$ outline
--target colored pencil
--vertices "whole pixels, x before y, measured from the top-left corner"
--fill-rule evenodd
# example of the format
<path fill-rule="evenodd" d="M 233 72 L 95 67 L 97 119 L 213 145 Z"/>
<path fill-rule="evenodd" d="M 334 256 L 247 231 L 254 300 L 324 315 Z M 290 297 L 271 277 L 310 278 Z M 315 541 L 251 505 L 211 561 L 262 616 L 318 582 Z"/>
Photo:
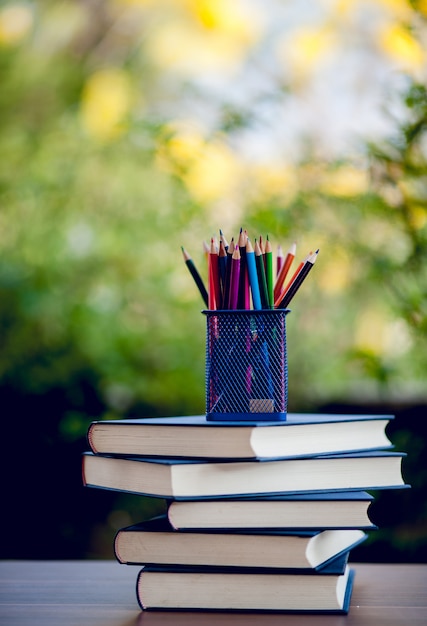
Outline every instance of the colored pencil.
<path fill-rule="evenodd" d="M 274 280 L 273 257 L 273 253 L 271 243 L 267 234 L 267 238 L 265 246 L 265 259 L 266 263 L 265 267 L 266 271 L 266 277 L 268 294 L 268 298 L 269 308 L 274 308 Z"/>
<path fill-rule="evenodd" d="M 319 249 L 308 258 L 303 267 L 288 290 L 279 304 L 278 308 L 286 308 L 289 304 L 296 293 L 312 268 L 317 258 Z"/>
<path fill-rule="evenodd" d="M 274 302 L 274 307 L 275 305 L 276 309 L 279 303 L 283 298 L 286 293 L 304 266 L 305 263 L 311 255 L 312 251 L 311 250 L 304 259 L 298 265 L 294 273 L 291 278 L 283 289 L 278 297 Z"/>
<path fill-rule="evenodd" d="M 279 273 L 284 261 L 284 257 L 283 250 L 280 244 L 279 244 L 277 248 L 276 261 L 276 277 L 277 277 Z"/>
<path fill-rule="evenodd" d="M 219 269 L 221 292 L 221 300 L 220 307 L 223 308 L 224 300 L 224 295 L 226 278 L 227 260 L 227 254 L 223 240 L 220 240 L 218 259 L 219 265 Z"/>
<path fill-rule="evenodd" d="M 222 230 L 220 228 L 220 241 L 222 241 L 224 245 L 226 252 L 228 252 L 228 248 L 229 246 L 228 242 L 225 237 Z"/>
<path fill-rule="evenodd" d="M 231 266 L 230 286 L 229 299 L 229 309 L 236 309 L 238 305 L 238 301 L 240 278 L 240 271 L 241 257 L 240 250 L 238 245 L 236 245 L 232 255 Z"/>
<path fill-rule="evenodd" d="M 211 240 L 211 244 L 209 256 L 209 310 L 217 310 L 221 305 L 221 292 L 219 270 L 219 259 L 216 247 L 215 239 L 212 236 Z"/>
<path fill-rule="evenodd" d="M 269 309 L 269 303 L 267 283 L 264 262 L 264 260 L 261 248 L 257 240 L 255 240 L 255 244 L 254 248 L 258 279 L 260 289 L 261 303 L 263 309 Z"/>
<path fill-rule="evenodd" d="M 260 310 L 262 307 L 261 301 L 260 290 L 256 265 L 255 255 L 253 247 L 249 238 L 247 238 L 246 249 L 246 257 L 248 272 L 249 283 L 252 296 L 253 309 Z"/>
<path fill-rule="evenodd" d="M 250 308 L 250 292 L 249 281 L 246 258 L 246 248 L 247 236 L 246 232 L 241 227 L 238 242 L 240 254 L 240 269 L 239 288 L 238 303 L 237 308 L 242 309 L 246 309 Z"/>
<path fill-rule="evenodd" d="M 296 254 L 296 243 L 294 242 L 290 247 L 286 255 L 283 263 L 277 276 L 274 288 L 274 299 L 276 300 L 280 294 L 285 280 Z"/>
<path fill-rule="evenodd" d="M 231 265 L 232 257 L 235 247 L 234 240 L 233 236 L 227 250 L 227 258 L 226 271 L 225 284 L 223 289 L 222 300 L 222 305 L 224 309 L 230 308 L 229 307 L 230 280 L 231 274 Z"/>
<path fill-rule="evenodd" d="M 183 257 L 188 269 L 194 280 L 199 290 L 204 302 L 207 307 L 208 305 L 208 293 L 201 277 L 190 255 L 185 248 L 181 246 Z"/>

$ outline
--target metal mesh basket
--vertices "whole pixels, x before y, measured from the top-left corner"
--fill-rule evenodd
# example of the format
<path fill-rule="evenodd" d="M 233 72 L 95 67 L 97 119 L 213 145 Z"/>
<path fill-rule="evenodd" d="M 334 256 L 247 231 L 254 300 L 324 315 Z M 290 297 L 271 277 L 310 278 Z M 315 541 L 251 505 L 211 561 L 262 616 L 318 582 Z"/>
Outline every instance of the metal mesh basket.
<path fill-rule="evenodd" d="M 206 416 L 208 420 L 229 421 L 273 421 L 286 419 L 288 382 L 286 339 L 286 315 L 289 310 L 275 310 L 203 311 L 207 318 L 206 353 Z"/>

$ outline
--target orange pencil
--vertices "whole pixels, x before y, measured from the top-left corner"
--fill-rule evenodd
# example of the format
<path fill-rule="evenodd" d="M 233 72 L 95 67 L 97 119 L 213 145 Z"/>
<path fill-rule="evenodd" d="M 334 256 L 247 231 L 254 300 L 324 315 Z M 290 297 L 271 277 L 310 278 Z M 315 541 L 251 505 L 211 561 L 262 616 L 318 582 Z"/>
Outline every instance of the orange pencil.
<path fill-rule="evenodd" d="M 309 258 L 312 254 L 312 250 L 305 258 L 300 262 L 297 268 L 289 281 L 276 300 L 273 307 L 278 308 L 284 297 L 289 289 L 297 278 L 299 274 L 302 270 L 305 264 Z"/>
<path fill-rule="evenodd" d="M 274 299 L 276 300 L 279 296 L 282 290 L 283 285 L 287 275 L 295 257 L 296 253 L 296 243 L 294 242 L 290 247 L 287 253 L 283 263 L 281 267 L 277 276 L 274 288 Z"/>
<path fill-rule="evenodd" d="M 303 267 L 293 282 L 287 290 L 282 299 L 279 305 L 279 308 L 286 308 L 298 290 L 308 274 L 314 265 L 316 261 L 319 250 L 318 249 L 315 253 L 311 254 L 305 262 Z"/>

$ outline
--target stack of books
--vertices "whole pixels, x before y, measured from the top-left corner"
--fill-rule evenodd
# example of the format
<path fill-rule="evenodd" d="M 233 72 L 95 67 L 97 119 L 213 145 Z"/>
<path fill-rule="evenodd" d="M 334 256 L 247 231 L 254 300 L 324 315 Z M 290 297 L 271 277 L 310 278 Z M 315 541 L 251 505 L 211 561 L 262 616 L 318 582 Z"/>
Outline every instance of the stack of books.
<path fill-rule="evenodd" d="M 286 422 L 228 422 L 208 421 L 204 415 L 161 418 L 129 419 L 91 422 L 87 435 L 90 451 L 83 454 L 83 483 L 89 487 L 114 490 L 165 499 L 167 506 L 164 515 L 118 530 L 114 542 L 114 555 L 120 563 L 138 566 L 137 599 L 142 609 L 348 613 L 354 574 L 349 561 L 350 551 L 367 537 L 367 532 L 376 528 L 369 516 L 369 508 L 374 496 L 369 491 L 405 487 L 402 471 L 403 453 L 394 451 L 385 430 L 393 415 L 334 415 L 289 413 Z"/>

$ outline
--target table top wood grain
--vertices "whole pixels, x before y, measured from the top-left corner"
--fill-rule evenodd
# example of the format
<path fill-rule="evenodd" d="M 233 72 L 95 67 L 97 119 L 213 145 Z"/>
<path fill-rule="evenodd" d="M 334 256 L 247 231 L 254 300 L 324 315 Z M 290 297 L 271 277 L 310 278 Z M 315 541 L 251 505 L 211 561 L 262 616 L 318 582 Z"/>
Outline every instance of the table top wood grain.
<path fill-rule="evenodd" d="M 115 561 L 0 561 L 0 626 L 7 626 L 239 626 L 379 626 L 427 626 L 427 564 L 351 564 L 356 573 L 349 615 L 260 614 L 193 612 L 141 612 L 136 599 L 136 578 L 140 567 L 122 565 Z"/>

